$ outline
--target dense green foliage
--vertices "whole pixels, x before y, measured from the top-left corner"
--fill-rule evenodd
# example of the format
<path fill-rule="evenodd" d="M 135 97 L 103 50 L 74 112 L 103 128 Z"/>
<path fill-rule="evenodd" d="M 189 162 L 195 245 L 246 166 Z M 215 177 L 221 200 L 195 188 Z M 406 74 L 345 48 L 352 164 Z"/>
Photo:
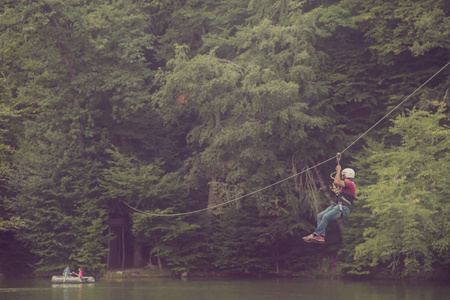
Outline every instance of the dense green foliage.
<path fill-rule="evenodd" d="M 326 246 L 318 248 L 301 242 L 301 237 L 314 229 L 314 216 L 330 202 L 326 183 L 335 166 L 330 162 L 296 176 L 292 176 L 345 148 L 450 60 L 450 4 L 441 0 L 388 1 L 340 0 L 223 0 L 164 1 L 142 0 L 20 0 L 0 2 L 0 232 L 0 244 L 11 244 L 2 254 L 0 272 L 12 269 L 6 258 L 20 251 L 23 263 L 31 263 L 36 274 L 60 273 L 65 265 L 80 267 L 94 274 L 102 273 L 109 262 L 108 247 L 117 236 L 108 227 L 108 220 L 123 220 L 128 237 L 126 241 L 142 252 L 142 260 L 130 266 L 154 265 L 177 272 L 218 272 L 242 275 L 299 273 L 314 270 L 336 272 L 336 262 L 341 262 L 342 274 L 424 277 L 449 271 L 449 186 L 447 181 L 449 160 L 448 101 L 450 66 L 395 112 L 395 123 L 383 122 L 343 154 L 342 164 L 356 169 L 359 200 L 348 219 L 330 224 Z M 180 214 L 172 217 L 160 217 L 153 214 Z"/>
<path fill-rule="evenodd" d="M 448 122 L 440 124 L 446 118 L 443 113 L 446 108 L 441 105 L 436 113 L 414 110 L 407 116 L 398 117 L 390 131 L 401 138 L 401 143 L 397 145 L 372 145 L 368 151 L 367 162 L 371 165 L 370 172 L 376 176 L 376 180 L 362 188 L 361 204 L 371 212 L 370 223 L 364 230 L 364 242 L 356 246 L 355 261 L 357 266 L 353 272 L 370 272 L 370 267 L 385 266 L 395 275 L 416 277 L 433 270 L 436 264 L 448 265 L 449 259 L 447 248 L 450 244 L 449 235 L 449 208 L 448 196 L 449 187 L 448 178 L 449 172 L 447 167 L 449 156 L 449 133 Z"/>

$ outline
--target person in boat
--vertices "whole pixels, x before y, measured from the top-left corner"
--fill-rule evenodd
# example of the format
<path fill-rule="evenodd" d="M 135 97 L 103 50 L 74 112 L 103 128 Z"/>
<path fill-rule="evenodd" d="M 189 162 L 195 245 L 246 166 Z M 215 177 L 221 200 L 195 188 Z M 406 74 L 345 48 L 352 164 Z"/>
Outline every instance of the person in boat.
<path fill-rule="evenodd" d="M 80 268 L 78 269 L 79 273 L 77 274 L 76 275 L 81 279 L 82 279 L 83 273 L 82 268 Z"/>
<path fill-rule="evenodd" d="M 317 215 L 317 226 L 314 232 L 307 236 L 303 237 L 303 241 L 310 243 L 325 243 L 325 230 L 329 222 L 330 221 L 346 217 L 349 215 L 351 206 L 355 197 L 356 187 L 353 181 L 355 174 L 354 169 L 347 168 L 341 171 L 341 167 L 338 163 L 336 167 L 336 174 L 334 178 L 334 187 L 330 187 L 336 195 L 334 203 L 322 212 Z"/>
<path fill-rule="evenodd" d="M 63 276 L 66 277 L 70 277 L 71 275 L 70 269 L 68 265 L 63 272 Z"/>

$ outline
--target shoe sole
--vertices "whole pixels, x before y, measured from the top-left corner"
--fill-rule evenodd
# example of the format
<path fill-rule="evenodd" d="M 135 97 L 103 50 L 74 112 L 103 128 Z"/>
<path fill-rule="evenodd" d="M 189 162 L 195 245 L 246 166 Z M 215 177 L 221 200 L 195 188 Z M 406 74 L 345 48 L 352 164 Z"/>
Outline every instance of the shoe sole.
<path fill-rule="evenodd" d="M 326 242 L 324 241 L 318 241 L 313 239 L 312 241 L 311 239 L 311 243 L 313 243 L 322 244 Z"/>
<path fill-rule="evenodd" d="M 312 243 L 312 240 L 303 238 L 303 241 L 307 243 Z"/>

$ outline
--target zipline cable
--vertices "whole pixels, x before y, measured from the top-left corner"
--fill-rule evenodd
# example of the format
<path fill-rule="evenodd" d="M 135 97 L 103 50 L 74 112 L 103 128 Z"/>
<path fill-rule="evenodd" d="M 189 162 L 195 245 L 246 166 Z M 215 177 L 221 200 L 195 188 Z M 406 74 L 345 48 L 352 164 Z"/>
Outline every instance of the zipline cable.
<path fill-rule="evenodd" d="M 450 61 L 427 80 L 397 105 L 366 131 L 362 134 L 336 156 L 331 157 L 311 167 L 309 167 L 300 172 L 294 174 L 276 182 L 251 192 L 233 199 L 212 206 L 197 210 L 181 213 L 177 213 L 161 214 L 151 213 L 143 211 L 131 206 L 125 202 L 119 201 L 131 209 L 139 213 L 148 215 L 153 216 L 164 217 L 168 217 L 183 216 L 197 213 L 213 209 L 234 202 L 238 201 L 244 198 L 255 194 L 274 186 L 279 184 L 290 179 L 298 176 L 306 172 L 330 161 L 337 158 L 338 164 L 342 154 L 350 148 L 357 142 L 371 131 L 392 113 L 402 105 L 410 98 L 421 89 L 429 82 L 449 65 L 450 65 Z"/>
<path fill-rule="evenodd" d="M 279 184 L 290 179 L 310 170 L 319 166 L 331 160 L 335 159 L 335 156 L 328 159 L 319 163 L 300 172 L 292 175 L 281 180 L 266 186 L 259 189 L 225 202 L 218 204 L 205 208 L 193 211 L 181 213 L 163 214 L 159 214 L 146 212 L 133 207 L 122 201 L 121 202 L 128 207 L 133 210 L 140 213 L 153 216 L 168 217 L 181 216 L 193 214 L 213 209 L 242 199 L 267 189 L 271 187 Z"/>
<path fill-rule="evenodd" d="M 418 91 L 421 89 L 430 81 L 442 71 L 449 65 L 450 65 L 450 60 L 448 63 L 439 70 L 408 96 L 390 111 L 371 127 L 348 146 L 343 150 L 340 152 L 342 153 L 349 149 L 351 147 L 369 132 L 386 118 L 394 111 L 403 104 Z"/>

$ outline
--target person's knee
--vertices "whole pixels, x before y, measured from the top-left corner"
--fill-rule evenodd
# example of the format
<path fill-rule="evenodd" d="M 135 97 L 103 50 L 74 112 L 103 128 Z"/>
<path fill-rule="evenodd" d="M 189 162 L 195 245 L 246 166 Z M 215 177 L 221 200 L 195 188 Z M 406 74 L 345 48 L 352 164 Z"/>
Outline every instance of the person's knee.
<path fill-rule="evenodd" d="M 322 212 L 317 215 L 317 219 L 322 219 L 324 216 L 325 215 L 327 214 L 327 211 L 324 211 Z"/>
<path fill-rule="evenodd" d="M 336 219 L 337 217 L 336 218 L 337 214 L 335 213 L 329 213 L 325 215 L 324 215 L 322 219 L 323 220 L 330 221 Z"/>

